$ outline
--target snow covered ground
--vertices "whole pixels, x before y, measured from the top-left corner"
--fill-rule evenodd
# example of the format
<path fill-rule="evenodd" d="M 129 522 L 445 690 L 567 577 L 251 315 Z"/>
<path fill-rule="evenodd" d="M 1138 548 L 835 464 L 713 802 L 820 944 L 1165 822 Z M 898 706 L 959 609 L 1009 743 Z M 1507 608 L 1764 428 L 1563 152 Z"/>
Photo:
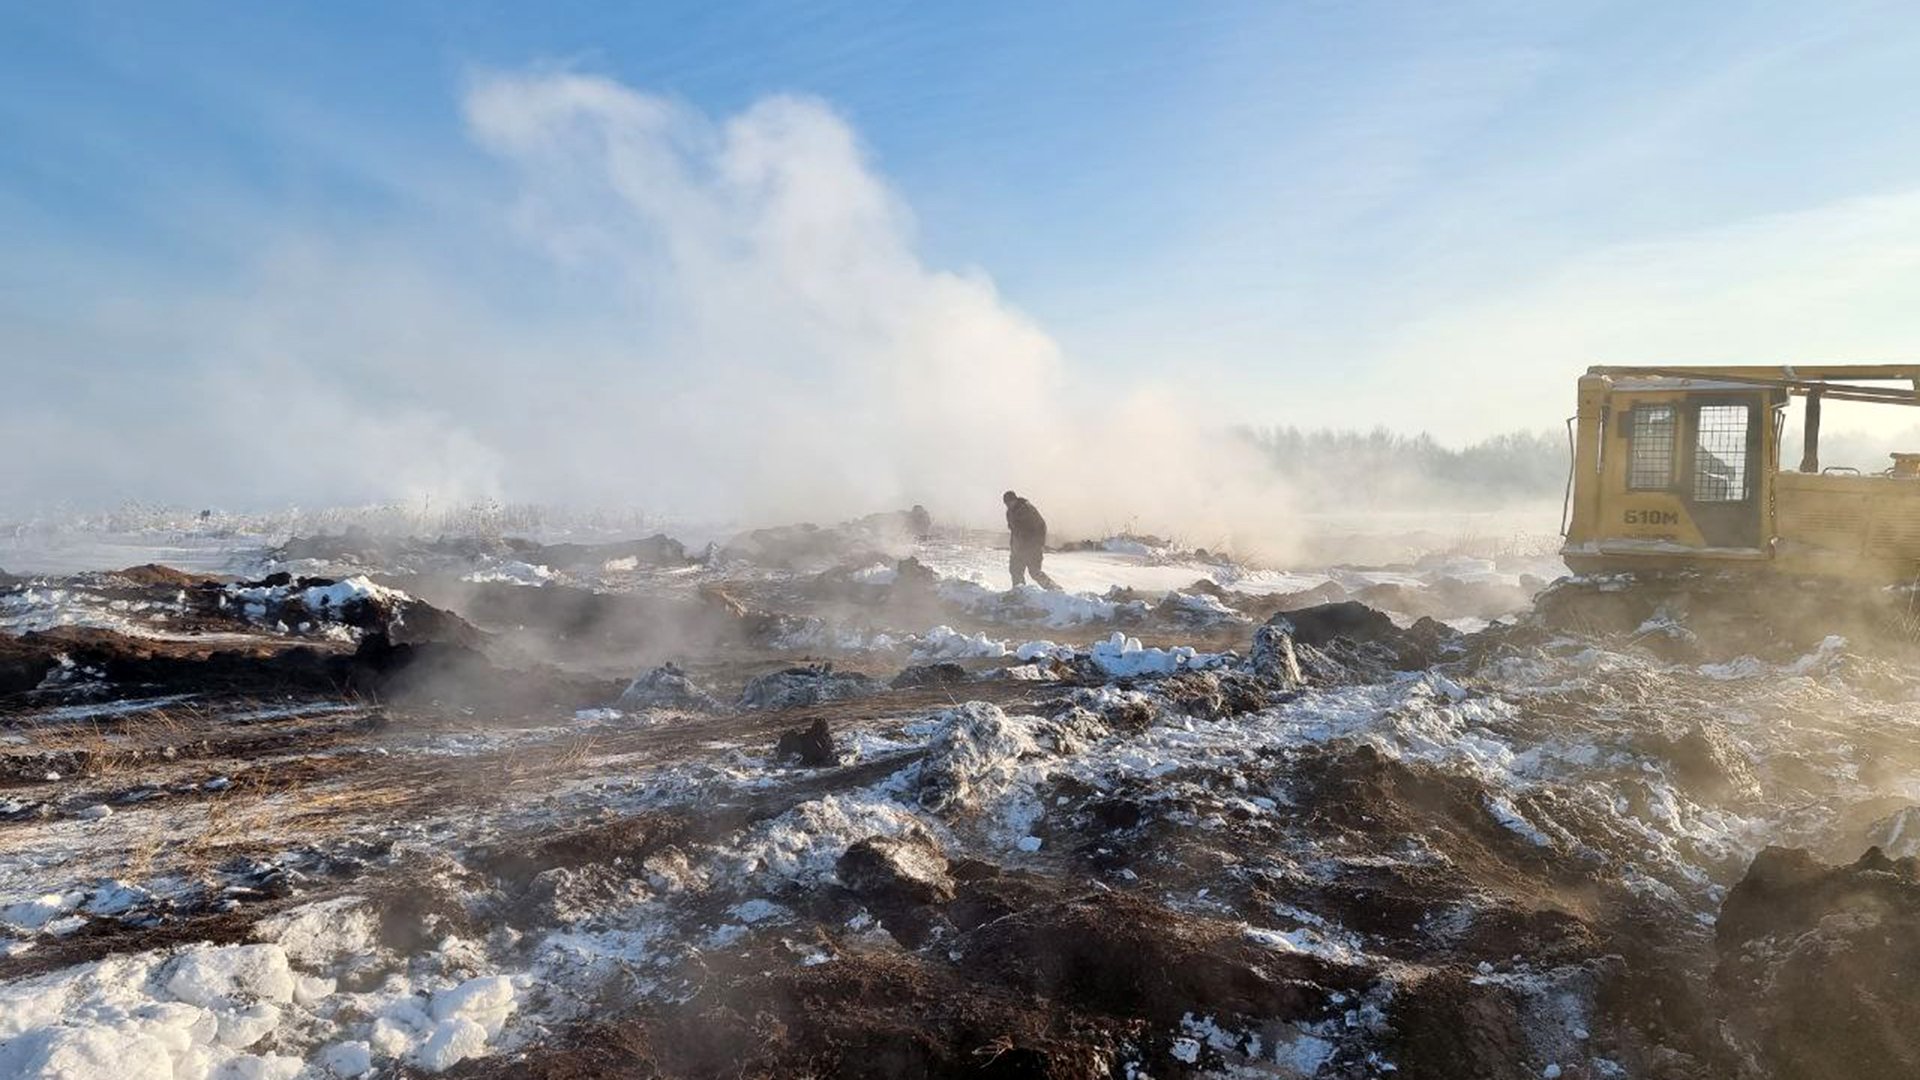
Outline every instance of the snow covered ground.
<path fill-rule="evenodd" d="M 727 950 L 752 935 L 796 934 L 807 921 L 780 898 L 831 884 L 839 855 L 862 838 L 927 832 L 953 852 L 1009 866 L 1049 867 L 1056 847 L 1075 848 L 1089 808 L 1126 797 L 1199 850 L 1237 851 L 1239 870 L 1225 878 L 1186 878 L 1150 863 L 1107 866 L 1101 875 L 1117 885 L 1157 881 L 1175 909 L 1240 921 L 1261 947 L 1367 968 L 1390 984 L 1394 949 L 1328 916 L 1289 906 L 1258 918 L 1234 895 L 1247 880 L 1275 872 L 1330 882 L 1379 855 L 1297 828 L 1311 778 L 1284 765 L 1366 747 L 1408 767 L 1472 782 L 1486 825 L 1551 858 L 1604 862 L 1626 892 L 1706 923 L 1724 891 L 1724 872 L 1772 838 L 1819 835 L 1847 802 L 1890 795 L 1920 801 L 1920 781 L 1864 782 L 1834 749 L 1778 723 L 1781 713 L 1870 712 L 1879 728 L 1916 736 L 1912 696 L 1879 706 L 1862 697 L 1853 680 L 1883 676 L 1836 645 L 1783 665 L 1749 667 L 1740 679 L 1603 653 L 1570 641 L 1451 676 L 1431 673 L 1313 692 L 1290 703 L 1216 721 L 1176 713 L 1156 691 L 1091 690 L 1053 717 L 981 704 L 877 718 L 839 731 L 866 756 L 925 754 L 870 783 L 801 800 L 778 816 L 687 849 L 683 858 L 524 934 L 444 932 L 405 955 L 379 944 L 375 904 L 353 895 L 292 907 L 255 925 L 251 941 L 119 954 L 0 986 L 0 1073 L 75 1076 L 347 1076 L 395 1060 L 429 1071 L 521 1045 L 581 1015 L 617 970 L 631 994 L 675 994 L 684 951 Z M 1705 801 L 1618 697 L 1574 723 L 1544 726 L 1529 706 L 1579 695 L 1605 703 L 1620 684 L 1658 687 L 1668 703 L 1712 693 L 1718 707 L 1697 714 L 1747 770 L 1783 754 L 1824 753 L 1834 806 L 1767 810 L 1764 800 Z M 19 949 L 148 907 L 170 885 L 76 874 L 95 859 L 60 860 L 56 852 L 125 850 L 152 843 L 153 813 L 139 808 L 51 825 L 12 857 L 37 863 L 31 874 L 6 874 L 14 893 L 0 908 Z M 404 826 L 455 859 L 544 819 L 553 827 L 591 806 L 622 817 L 682 807 L 689 793 L 683 767 L 590 753 L 576 778 L 546 786 L 534 804 L 451 810 Z M 1366 1040 L 1366 1029 L 1303 1025 L 1257 1055 L 1281 1075 L 1306 1075 Z M 776 790 L 790 778 L 783 770 L 723 748 L 714 762 L 722 790 Z M 1565 975 L 1522 958 L 1486 962 L 1510 990 L 1543 994 Z M 1182 1038 L 1216 1039 L 1241 1058 L 1257 1040 L 1231 1020 L 1192 1018 Z M 1572 1036 L 1539 1032 L 1556 1060 L 1605 1070 Z M 1417 834 L 1392 838 L 1409 864 L 1449 858 Z M 1115 730 L 1105 718 L 1137 705 L 1154 716 L 1143 730 Z M 845 943 L 796 955 L 795 963 L 832 964 Z M 1574 1006 L 1578 1026 L 1602 1027 L 1590 1001 Z M 1463 936 L 1474 918 L 1469 910 L 1434 935 Z M 462 889 L 457 864 L 442 887 Z"/>
<path fill-rule="evenodd" d="M 1520 586 L 1523 574 L 1548 582 L 1566 572 L 1551 548 L 1507 561 L 1506 569 L 1497 569 L 1494 559 L 1471 556 L 1435 557 L 1419 568 L 1393 569 L 1334 568 L 1285 570 L 1247 568 L 1230 562 L 1205 560 L 1189 555 L 1135 547 L 1125 551 L 1062 551 L 1046 555 L 1045 571 L 1067 592 L 1103 594 L 1116 587 L 1150 593 L 1189 589 L 1196 581 L 1207 581 L 1233 592 L 1261 595 L 1299 593 L 1332 583 L 1351 589 L 1383 584 L 1426 585 L 1441 581 Z M 1004 589 L 1008 575 L 1005 551 L 955 545 L 930 545 L 915 552 L 917 558 L 944 577 Z"/>
<path fill-rule="evenodd" d="M 722 1001 L 773 1011 L 829 985 L 841 1008 L 783 1016 L 781 1034 L 725 1045 L 775 1071 L 843 1051 L 849 1023 L 880 1040 L 893 998 L 915 1002 L 910 1045 L 941 1047 L 965 1017 L 1018 1000 L 1040 1020 L 1004 1023 L 1021 1052 L 1093 1055 L 1119 1075 L 1335 1077 L 1434 1075 L 1629 1077 L 1706 1048 L 1607 1003 L 1659 994 L 1711 994 L 1712 926 L 1729 889 L 1763 845 L 1789 843 L 1850 858 L 1869 842 L 1900 856 L 1920 847 L 1920 684 L 1901 660 L 1839 636 L 1789 655 L 1684 657 L 1540 625 L 1491 630 L 1407 671 L 1378 649 L 1300 646 L 1305 686 L 1257 666 L 1253 617 L 1227 599 L 1314 590 L 1521 588 L 1538 561 L 1446 555 L 1375 569 L 1250 570 L 1130 541 L 1048 557 L 1066 593 L 1004 589 L 1002 551 L 935 542 L 914 554 L 936 577 L 909 608 L 864 598 L 897 587 L 903 572 L 881 563 L 830 574 L 831 602 L 807 573 L 743 573 L 740 592 L 770 607 L 738 617 L 840 644 L 862 672 L 799 669 L 795 685 L 844 675 L 843 691 L 735 711 L 741 685 L 793 661 L 784 638 L 672 674 L 687 691 L 670 702 L 622 695 L 623 677 L 584 701 L 564 670 L 506 680 L 554 679 L 554 700 L 492 713 L 442 686 L 261 696 L 228 666 L 199 686 L 119 683 L 103 672 L 45 677 L 0 711 L 0 1076 L 334 1078 L 514 1062 L 555 1052 L 589 1022 L 638 1025 L 661 1055 L 695 1053 L 664 1017 L 714 1018 Z M 69 581 L 37 580 L 0 595 L 0 630 L 107 629 L 152 642 L 153 616 Z M 365 577 L 228 588 L 237 635 L 264 655 L 307 644 L 262 617 L 295 600 L 308 611 L 413 601 Z M 461 572 L 510 599 L 560 587 L 547 575 L 479 561 Z M 519 640 L 582 634 L 578 612 L 513 607 Z M 1038 992 L 1023 973 L 1079 964 L 1098 975 Z M 916 624 L 843 630 L 805 605 Z M 812 765 L 786 748 L 818 720 L 832 744 Z M 886 685 L 905 666 L 960 661 L 936 680 Z M 1071 1049 L 1045 1042 L 1069 1014 L 1087 1026 Z M 880 869 L 859 872 L 846 860 L 864 844 Z M 1134 955 L 1153 956 L 1151 980 L 1125 967 Z"/>
<path fill-rule="evenodd" d="M 1532 512 L 1475 515 L 1304 515 L 1303 535 L 1347 535 L 1396 540 L 1392 545 L 1348 544 L 1349 560 L 1325 553 L 1295 557 L 1296 568 L 1258 569 L 1121 537 L 1106 539 L 1090 550 L 1062 550 L 1047 555 L 1047 571 L 1069 592 L 1104 593 L 1115 587 L 1163 594 L 1206 579 L 1234 591 L 1263 594 L 1301 592 L 1332 581 L 1352 587 L 1443 579 L 1518 584 L 1522 573 L 1548 580 L 1561 573 L 1549 514 Z M 393 507 L 261 515 L 216 515 L 204 521 L 191 514 L 154 511 L 116 515 L 109 519 L 57 518 L 0 531 L 0 568 L 15 574 L 64 575 L 154 563 L 210 574 L 251 575 L 263 569 L 262 555 L 293 537 L 338 533 L 350 527 L 370 528 L 379 536 L 381 523 L 440 524 L 461 520 L 462 515 L 431 519 Z M 1004 587 L 1008 567 L 1005 547 L 982 546 L 983 535 L 948 533 L 906 549 L 943 577 Z M 634 532 L 612 532 L 591 518 L 573 520 L 555 514 L 551 520 L 510 522 L 507 532 L 543 542 L 618 538 Z M 542 584 L 560 577 L 554 568 L 507 558 L 489 558 L 470 569 L 471 580 Z M 695 551 L 728 535 L 723 527 L 663 522 L 656 524 Z M 1335 564 L 1390 554 L 1394 562 L 1426 560 L 1416 573 L 1328 568 Z M 1477 554 L 1434 555 L 1445 551 L 1502 550 L 1501 562 Z M 1415 534 L 1428 538 L 1414 545 L 1400 539 Z M 635 567 L 605 567 L 612 574 Z"/>

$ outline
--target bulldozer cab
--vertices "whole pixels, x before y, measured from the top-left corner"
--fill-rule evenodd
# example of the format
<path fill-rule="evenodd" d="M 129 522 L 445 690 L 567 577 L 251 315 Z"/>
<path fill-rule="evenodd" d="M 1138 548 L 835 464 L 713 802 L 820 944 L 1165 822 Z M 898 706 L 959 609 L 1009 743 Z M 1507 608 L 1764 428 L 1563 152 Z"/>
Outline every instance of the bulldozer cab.
<path fill-rule="evenodd" d="M 1910 580 L 1920 568 L 1920 468 L 1896 455 L 1894 467 L 1875 477 L 1821 470 L 1818 459 L 1820 403 L 1825 398 L 1919 405 L 1920 368 L 1888 365 L 1812 368 L 1592 368 L 1580 379 L 1565 519 L 1563 558 L 1575 572 L 1761 569 L 1895 581 Z M 1797 471 L 1781 471 L 1781 442 L 1787 407 L 1793 396 L 1805 398 L 1804 449 Z M 1906 388 L 1873 384 L 1889 380 L 1906 381 Z"/>

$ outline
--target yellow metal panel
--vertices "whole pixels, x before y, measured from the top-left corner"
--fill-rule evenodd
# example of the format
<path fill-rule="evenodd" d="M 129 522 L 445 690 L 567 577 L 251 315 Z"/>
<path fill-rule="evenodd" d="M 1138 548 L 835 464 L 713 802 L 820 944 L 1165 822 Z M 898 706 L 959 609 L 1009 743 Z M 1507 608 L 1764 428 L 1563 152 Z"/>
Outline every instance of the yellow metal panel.
<path fill-rule="evenodd" d="M 1920 484 L 1912 481 L 1893 481 L 1894 484 L 1912 487 L 1912 495 L 1890 496 L 1874 504 L 1866 541 L 1866 553 L 1872 557 L 1886 559 L 1920 560 Z"/>
<path fill-rule="evenodd" d="M 1722 384 L 1703 388 L 1678 382 L 1655 384 L 1612 378 L 1609 372 L 1627 369 L 1593 369 L 1580 380 L 1571 513 L 1564 554 L 1570 565 L 1586 568 L 1669 568 L 1694 563 L 1751 565 L 1770 558 L 1771 508 L 1778 451 L 1769 405 L 1776 399 L 1761 388 Z M 1686 441 L 1698 437 L 1683 415 L 1677 424 L 1671 463 L 1673 484 L 1664 490 L 1637 490 L 1628 486 L 1631 458 L 1626 426 L 1635 407 L 1667 404 L 1680 413 L 1697 403 L 1744 402 L 1759 411 L 1757 451 L 1748 466 L 1753 495 L 1750 505 L 1758 518 L 1758 547 L 1711 547 L 1684 494 L 1687 480 L 1683 472 L 1695 449 Z"/>
<path fill-rule="evenodd" d="M 1783 473 L 1776 477 L 1778 560 L 1781 571 L 1890 582 L 1909 580 L 1920 567 L 1920 480 L 1875 476 L 1823 475 Z"/>
<path fill-rule="evenodd" d="M 1636 405 L 1669 404 L 1682 408 L 1739 395 L 1738 380 L 1746 380 L 1768 405 L 1781 403 L 1788 390 L 1840 396 L 1841 385 L 1819 386 L 1819 380 L 1902 381 L 1920 385 L 1920 365 L 1799 365 L 1795 366 L 1591 368 L 1580 380 L 1573 495 L 1565 557 L 1576 569 L 1681 569 L 1719 565 L 1755 565 L 1786 574 L 1831 576 L 1886 583 L 1916 580 L 1920 572 L 1920 478 L 1778 473 L 1779 449 L 1771 416 L 1762 424 L 1758 459 L 1751 464 L 1762 521 L 1761 548 L 1709 548 L 1680 491 L 1635 491 L 1627 487 L 1629 456 L 1622 420 Z M 1913 404 L 1913 394 L 1880 390 L 1898 404 Z M 1753 380 L 1779 380 L 1780 386 L 1756 385 Z M 1688 451 L 1677 450 L 1676 469 Z"/>
<path fill-rule="evenodd" d="M 1782 543 L 1799 544 L 1837 553 L 1858 554 L 1863 551 L 1871 513 L 1870 494 L 1857 485 L 1845 482 L 1862 478 L 1788 473 L 1776 477 L 1775 529 Z"/>
<path fill-rule="evenodd" d="M 1608 429 L 1604 435 L 1598 506 L 1587 541 L 1619 540 L 1655 541 L 1695 548 L 1707 545 L 1682 499 L 1672 491 L 1630 490 L 1627 485 L 1630 457 L 1622 426 L 1636 407 L 1646 405 L 1669 405 L 1679 410 L 1687 400 L 1687 394 L 1678 391 L 1615 392 L 1608 396 Z M 1676 433 L 1671 466 L 1677 478 L 1681 464 L 1681 430 L 1676 418 Z"/>

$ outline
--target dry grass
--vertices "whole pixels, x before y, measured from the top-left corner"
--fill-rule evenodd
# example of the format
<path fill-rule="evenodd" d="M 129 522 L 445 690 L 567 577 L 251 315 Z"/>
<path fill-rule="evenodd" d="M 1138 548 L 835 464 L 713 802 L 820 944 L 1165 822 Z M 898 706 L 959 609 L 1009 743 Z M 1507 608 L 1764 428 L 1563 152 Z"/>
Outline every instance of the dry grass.
<path fill-rule="evenodd" d="M 571 771 L 585 766 L 599 745 L 599 738 L 592 734 L 585 734 L 567 738 L 553 759 L 553 763 L 556 768 L 565 771 Z"/>
<path fill-rule="evenodd" d="M 1562 539 L 1557 533 L 1514 532 L 1503 535 L 1463 532 L 1453 536 L 1445 543 L 1438 546 L 1430 553 L 1443 557 L 1460 556 L 1495 559 L 1544 557 L 1558 550 Z"/>
<path fill-rule="evenodd" d="M 215 793 L 201 804 L 205 810 L 205 822 L 200 831 L 180 844 L 179 853 L 188 869 L 203 872 L 224 859 L 222 850 L 235 846 L 238 838 L 256 836 L 268 830 L 261 828 L 269 817 L 263 805 L 268 795 L 268 783 L 263 770 L 244 776 L 224 790 Z"/>

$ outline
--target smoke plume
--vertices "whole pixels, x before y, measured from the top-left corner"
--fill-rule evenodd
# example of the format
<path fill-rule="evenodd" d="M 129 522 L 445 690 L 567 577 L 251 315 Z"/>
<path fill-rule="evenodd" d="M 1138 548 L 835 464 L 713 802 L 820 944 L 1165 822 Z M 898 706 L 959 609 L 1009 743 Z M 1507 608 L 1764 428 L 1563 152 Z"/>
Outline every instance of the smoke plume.
<path fill-rule="evenodd" d="M 165 408 L 140 410 L 141 380 L 89 380 L 84 395 L 116 397 L 126 422 L 103 432 L 65 384 L 47 390 L 73 442 L 102 447 L 0 495 L 47 500 L 71 491 L 221 505 L 438 498 L 643 507 L 660 515 L 711 521 L 825 520 L 921 502 L 946 520 L 994 521 L 1003 488 L 1030 493 L 1062 530 L 1138 527 L 1210 544 L 1276 533 L 1283 515 L 1267 469 L 1202 403 L 1163 386 L 1109 384 L 1093 357 L 1070 362 L 1044 330 L 1001 295 L 985 272 L 931 267 L 916 249 L 913 217 L 843 118 L 818 99 L 779 95 L 723 118 L 598 77 L 568 73 L 484 74 L 464 89 L 461 117 L 481 163 L 457 196 L 427 202 L 377 229 L 307 229 L 273 239 L 236 282 L 214 290 L 142 297 L 101 309 L 91 349 L 170 357 Z"/>

